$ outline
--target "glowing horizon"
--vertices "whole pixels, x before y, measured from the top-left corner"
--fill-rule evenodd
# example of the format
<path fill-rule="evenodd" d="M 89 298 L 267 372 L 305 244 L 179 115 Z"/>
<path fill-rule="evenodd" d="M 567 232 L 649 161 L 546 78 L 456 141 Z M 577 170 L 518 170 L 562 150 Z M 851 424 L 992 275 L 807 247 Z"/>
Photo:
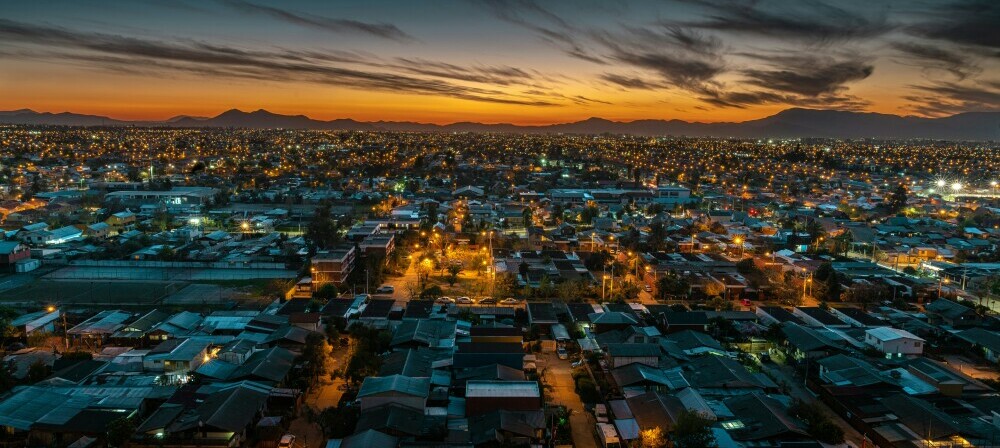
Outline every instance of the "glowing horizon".
<path fill-rule="evenodd" d="M 307 1 L 268 3 L 258 0 L 219 0 L 210 2 L 124 3 L 97 0 L 40 5 L 24 3 L 10 6 L 0 24 L 4 65 L 0 72 L 0 108 L 90 114 L 125 120 L 161 121 L 178 115 L 211 117 L 230 109 L 257 110 L 324 120 L 346 118 L 362 121 L 407 121 L 441 124 L 467 121 L 537 125 L 572 122 L 595 116 L 615 121 L 670 119 L 706 122 L 738 122 L 762 118 L 792 107 L 865 111 L 900 115 L 941 116 L 970 111 L 1000 110 L 1000 63 L 993 25 L 1000 20 L 1000 5 L 986 0 L 957 0 L 931 5 L 914 5 L 909 2 L 801 2 L 774 0 L 750 4 L 725 0 L 659 2 L 535 2 L 531 0 L 443 1 L 432 3 L 382 1 L 363 4 Z"/>

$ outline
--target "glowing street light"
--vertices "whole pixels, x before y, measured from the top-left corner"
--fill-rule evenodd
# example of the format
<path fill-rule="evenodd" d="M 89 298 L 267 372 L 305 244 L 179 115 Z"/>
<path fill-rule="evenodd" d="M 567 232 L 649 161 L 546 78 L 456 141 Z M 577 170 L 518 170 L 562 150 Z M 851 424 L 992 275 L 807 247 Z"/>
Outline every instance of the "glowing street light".
<path fill-rule="evenodd" d="M 936 185 L 939 187 L 945 187 L 946 185 L 946 181 L 943 179 L 939 179 L 936 181 Z"/>
<path fill-rule="evenodd" d="M 958 182 L 954 182 L 951 186 L 952 190 L 955 191 L 960 191 L 963 187 L 962 183 Z"/>

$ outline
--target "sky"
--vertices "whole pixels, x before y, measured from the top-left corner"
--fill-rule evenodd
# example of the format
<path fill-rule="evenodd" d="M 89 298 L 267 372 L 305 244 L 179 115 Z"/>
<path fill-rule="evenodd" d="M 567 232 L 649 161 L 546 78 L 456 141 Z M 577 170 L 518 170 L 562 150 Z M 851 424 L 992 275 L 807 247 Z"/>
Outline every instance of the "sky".
<path fill-rule="evenodd" d="M 615 120 L 662 119 L 714 122 L 753 120 L 793 107 L 865 111 L 903 115 L 944 116 L 962 112 L 1000 110 L 1000 0 L 671 0 L 649 1 L 601 0 L 413 0 L 401 1 L 129 0 L 38 1 L 6 2 L 0 15 L 0 110 L 69 111 L 123 119 L 160 120 L 178 115 L 213 116 L 232 108 L 307 115 L 317 119 L 350 118 L 363 121 L 476 122 L 530 124 L 560 123 L 598 117 Z"/>

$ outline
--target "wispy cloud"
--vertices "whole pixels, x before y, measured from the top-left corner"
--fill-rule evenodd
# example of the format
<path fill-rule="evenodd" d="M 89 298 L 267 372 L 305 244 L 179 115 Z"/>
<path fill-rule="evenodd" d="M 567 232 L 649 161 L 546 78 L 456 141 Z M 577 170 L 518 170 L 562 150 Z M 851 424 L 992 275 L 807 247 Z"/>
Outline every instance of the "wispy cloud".
<path fill-rule="evenodd" d="M 906 28 L 910 32 L 924 37 L 970 47 L 984 51 L 988 56 L 996 58 L 1000 56 L 1000 34 L 997 30 L 1000 23 L 1000 2 L 993 0 L 959 0 L 950 2 L 937 4 L 936 7 L 926 12 L 925 19 Z"/>
<path fill-rule="evenodd" d="M 288 80 L 323 84 L 341 87 L 427 95 L 436 95 L 481 102 L 535 106 L 558 106 L 558 103 L 517 97 L 493 88 L 462 85 L 439 79 L 411 76 L 405 74 L 356 68 L 330 63 L 349 59 L 346 53 L 335 53 L 323 57 L 315 53 L 310 53 L 243 49 L 229 46 L 189 40 L 159 41 L 101 33 L 81 32 L 67 29 L 23 23 L 0 19 L 0 40 L 13 44 L 26 44 L 43 48 L 35 53 L 38 57 L 73 51 L 74 60 L 91 62 L 94 66 L 118 69 L 153 64 L 160 68 L 179 72 L 261 80 Z"/>
<path fill-rule="evenodd" d="M 253 14 L 260 14 L 297 25 L 334 33 L 359 33 L 402 42 L 416 40 L 413 36 L 409 35 L 393 24 L 385 23 L 372 23 L 349 19 L 328 17 L 291 11 L 274 7 L 250 2 L 243 0 L 220 0 L 223 4 L 240 11 Z"/>
<path fill-rule="evenodd" d="M 879 36 L 892 30 L 893 25 L 888 23 L 886 14 L 882 12 L 871 14 L 862 13 L 860 8 L 843 8 L 820 0 L 800 0 L 792 2 L 752 2 L 737 0 L 694 0 L 690 2 L 703 6 L 707 11 L 704 19 L 687 22 L 688 26 L 731 33 L 764 36 L 786 39 L 792 39 L 817 43 L 824 43 Z"/>
<path fill-rule="evenodd" d="M 967 83 L 941 82 L 929 84 L 909 86 L 916 92 L 915 94 L 904 97 L 912 103 L 906 108 L 916 113 L 929 116 L 944 116 L 961 112 L 978 111 L 1000 111 L 1000 81 L 979 81 L 981 82 Z"/>
<path fill-rule="evenodd" d="M 977 63 L 966 53 L 954 48 L 946 48 L 936 45 L 910 41 L 906 42 L 893 42 L 890 47 L 899 53 L 900 62 L 927 70 L 943 70 L 962 80 L 981 71 Z"/>

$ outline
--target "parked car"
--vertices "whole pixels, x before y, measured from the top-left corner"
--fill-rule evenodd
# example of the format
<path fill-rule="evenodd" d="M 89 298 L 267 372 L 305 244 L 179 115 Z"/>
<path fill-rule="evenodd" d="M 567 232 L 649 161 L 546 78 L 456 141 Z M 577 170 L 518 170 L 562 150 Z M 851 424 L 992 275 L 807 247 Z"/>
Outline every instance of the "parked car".
<path fill-rule="evenodd" d="M 558 358 L 564 360 L 569 358 L 568 353 L 565 347 L 558 347 L 556 351 Z"/>
<path fill-rule="evenodd" d="M 383 285 L 377 289 L 376 292 L 378 294 L 393 294 L 394 292 L 394 286 L 390 285 Z"/>
<path fill-rule="evenodd" d="M 486 305 L 493 305 L 497 303 L 496 299 L 492 297 L 485 297 L 480 300 L 479 299 L 479 304 Z"/>
<path fill-rule="evenodd" d="M 454 303 L 454 300 L 449 297 L 439 297 L 435 302 L 439 304 L 449 304 Z"/>
<path fill-rule="evenodd" d="M 474 303 L 472 299 L 468 297 L 462 296 L 464 297 L 459 297 L 456 299 L 456 303 L 461 304 L 470 304 Z"/>
<path fill-rule="evenodd" d="M 508 298 L 501 301 L 500 300 L 500 304 L 507 305 L 514 305 L 518 304 L 518 300 L 517 300 L 513 298 Z"/>
<path fill-rule="evenodd" d="M 296 437 L 291 434 L 286 434 L 281 437 L 278 444 L 278 448 L 292 448 Z"/>

